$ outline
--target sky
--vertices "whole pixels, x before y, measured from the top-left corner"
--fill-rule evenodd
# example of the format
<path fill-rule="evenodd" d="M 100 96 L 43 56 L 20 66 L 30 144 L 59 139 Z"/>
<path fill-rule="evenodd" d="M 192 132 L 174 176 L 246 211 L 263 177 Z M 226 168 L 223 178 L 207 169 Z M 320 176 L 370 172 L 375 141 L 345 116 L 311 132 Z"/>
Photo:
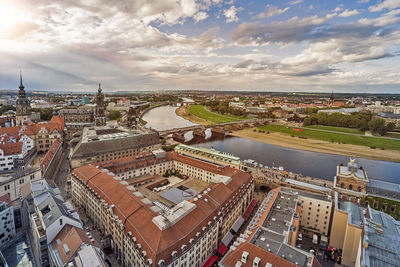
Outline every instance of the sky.
<path fill-rule="evenodd" d="M 90 92 L 96 90 L 99 82 L 105 91 L 167 90 L 191 89 L 202 90 L 226 90 L 332 92 L 400 93 L 400 0 L 310 0 L 272 1 L 256 0 L 58 0 L 0 0 L 0 89 L 17 89 L 19 81 L 19 70 L 23 73 L 24 84 L 27 90 Z"/>

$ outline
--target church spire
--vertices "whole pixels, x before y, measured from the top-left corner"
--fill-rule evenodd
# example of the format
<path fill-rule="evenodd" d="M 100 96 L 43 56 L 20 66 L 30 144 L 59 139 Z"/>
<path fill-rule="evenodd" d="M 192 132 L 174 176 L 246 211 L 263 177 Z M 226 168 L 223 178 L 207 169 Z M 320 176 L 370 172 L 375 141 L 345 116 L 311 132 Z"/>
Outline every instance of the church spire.
<path fill-rule="evenodd" d="M 99 85 L 98 91 L 101 92 L 102 91 L 100 82 Z"/>
<path fill-rule="evenodd" d="M 20 69 L 20 84 L 19 88 L 20 90 L 24 90 L 23 82 L 22 81 L 22 73 Z"/>

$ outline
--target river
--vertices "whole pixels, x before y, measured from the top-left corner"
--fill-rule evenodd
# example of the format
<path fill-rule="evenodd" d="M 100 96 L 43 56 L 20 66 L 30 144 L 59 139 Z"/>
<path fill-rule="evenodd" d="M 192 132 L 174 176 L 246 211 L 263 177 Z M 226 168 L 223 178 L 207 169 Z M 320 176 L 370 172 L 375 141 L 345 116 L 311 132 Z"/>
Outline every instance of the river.
<path fill-rule="evenodd" d="M 287 171 L 328 180 L 332 180 L 336 173 L 336 166 L 341 163 L 346 164 L 349 160 L 349 156 L 336 155 L 293 149 L 263 143 L 244 138 L 234 137 L 228 137 L 223 140 L 215 140 L 211 139 L 199 144 L 194 144 L 195 146 L 212 147 L 218 150 L 228 152 L 240 157 L 242 159 L 252 159 L 262 164 L 270 167 L 275 166 L 283 166 Z M 180 117 L 175 114 L 176 107 L 166 106 L 153 109 L 144 115 L 143 119 L 148 122 L 146 127 L 151 127 L 155 129 L 162 130 L 194 125 L 194 124 Z M 357 158 L 357 163 L 365 168 L 369 178 L 384 180 L 390 182 L 400 183 L 400 163 Z M 191 133 L 187 133 L 185 136 L 188 140 L 193 137 Z"/>

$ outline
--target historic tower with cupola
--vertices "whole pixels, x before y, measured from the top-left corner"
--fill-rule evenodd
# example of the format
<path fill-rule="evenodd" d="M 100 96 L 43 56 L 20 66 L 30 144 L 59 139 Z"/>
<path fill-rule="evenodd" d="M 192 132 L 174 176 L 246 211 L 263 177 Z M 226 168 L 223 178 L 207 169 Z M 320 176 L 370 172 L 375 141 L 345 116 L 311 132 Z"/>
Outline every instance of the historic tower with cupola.
<path fill-rule="evenodd" d="M 31 108 L 29 99 L 26 97 L 26 93 L 22 82 L 22 76 L 20 72 L 20 81 L 19 92 L 18 97 L 16 103 L 16 125 L 22 125 L 26 122 L 32 121 L 31 120 Z"/>
<path fill-rule="evenodd" d="M 360 201 L 366 194 L 366 188 L 368 181 L 367 172 L 361 167 L 359 167 L 354 159 L 350 159 L 350 160 L 346 167 L 345 165 L 341 164 L 337 167 L 337 173 L 334 179 L 334 183 L 333 187 L 334 191 L 338 193 L 338 198 L 343 200 L 350 201 L 357 203 L 360 203 Z"/>
<path fill-rule="evenodd" d="M 106 125 L 105 105 L 104 100 L 104 95 L 102 92 L 102 90 L 100 85 L 99 83 L 98 93 L 97 91 L 96 100 L 95 112 L 94 116 L 95 122 L 95 126 L 102 126 Z"/>

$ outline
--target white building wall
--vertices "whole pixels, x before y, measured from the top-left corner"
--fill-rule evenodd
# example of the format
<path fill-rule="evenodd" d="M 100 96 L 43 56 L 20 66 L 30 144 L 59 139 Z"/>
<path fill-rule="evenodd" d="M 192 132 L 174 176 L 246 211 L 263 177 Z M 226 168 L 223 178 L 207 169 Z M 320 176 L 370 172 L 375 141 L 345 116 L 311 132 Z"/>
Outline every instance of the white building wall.
<path fill-rule="evenodd" d="M 14 214 L 13 207 L 8 207 L 7 203 L 3 202 L 0 202 L 0 211 L 3 207 L 5 209 L 0 212 L 0 247 L 7 243 L 10 240 L 16 235 L 15 231 Z"/>

